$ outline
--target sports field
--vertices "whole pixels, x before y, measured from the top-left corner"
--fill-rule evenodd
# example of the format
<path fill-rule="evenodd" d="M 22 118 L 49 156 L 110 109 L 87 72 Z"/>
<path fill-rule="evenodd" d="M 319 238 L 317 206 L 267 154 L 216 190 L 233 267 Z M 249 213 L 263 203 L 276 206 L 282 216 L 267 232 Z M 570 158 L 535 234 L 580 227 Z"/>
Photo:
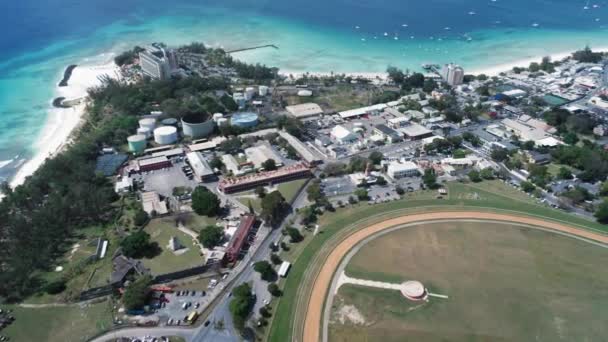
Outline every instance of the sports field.
<path fill-rule="evenodd" d="M 569 237 L 507 223 L 454 221 L 417 225 L 397 230 L 375 238 L 361 247 L 348 263 L 345 271 L 349 277 L 398 283 L 408 280 L 419 280 L 433 293 L 448 295 L 448 299 L 432 298 L 427 302 L 409 302 L 398 291 L 372 288 L 355 285 L 343 285 L 334 299 L 329 328 L 329 341 L 401 341 L 408 340 L 445 341 L 520 341 L 529 340 L 552 341 L 602 341 L 608 334 L 608 273 L 601 271 L 608 257 L 608 249 Z"/>
<path fill-rule="evenodd" d="M 578 233 L 595 236 L 588 239 L 608 242 L 608 238 L 605 234 L 607 226 L 539 205 L 534 199 L 499 181 L 493 181 L 474 184 L 446 183 L 449 193 L 444 199 L 413 198 L 407 197 L 402 200 L 370 206 L 362 204 L 340 208 L 334 213 L 327 213 L 319 218 L 320 234 L 313 236 L 307 235 L 305 240 L 299 244 L 297 250 L 286 257 L 293 265 L 289 275 L 282 283 L 283 296 L 279 299 L 267 337 L 269 341 L 278 341 L 305 340 L 305 332 L 320 333 L 320 326 L 308 331 L 306 318 L 311 312 L 310 299 L 319 298 L 319 303 L 315 300 L 314 314 L 316 319 L 311 322 L 318 325 L 321 320 L 325 295 L 334 272 L 341 259 L 333 260 L 333 252 L 354 235 L 378 225 L 389 226 L 415 219 L 419 215 L 440 214 L 436 217 L 449 217 L 459 210 L 474 211 L 477 216 L 497 213 L 517 216 L 516 219 L 535 220 L 541 225 L 559 226 L 566 229 L 575 228 Z M 325 273 L 325 269 L 330 261 L 337 263 Z M 316 285 L 321 281 L 326 282 L 326 287 Z M 308 340 L 317 341 L 320 336 L 315 336 Z M 344 253 L 351 249 L 347 246 Z"/>

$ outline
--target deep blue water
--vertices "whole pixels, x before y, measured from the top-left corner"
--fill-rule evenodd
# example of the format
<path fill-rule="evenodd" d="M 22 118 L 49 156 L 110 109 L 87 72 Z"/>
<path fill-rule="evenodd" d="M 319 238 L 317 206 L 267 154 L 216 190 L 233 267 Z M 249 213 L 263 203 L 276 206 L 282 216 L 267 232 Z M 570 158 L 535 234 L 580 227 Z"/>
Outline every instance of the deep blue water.
<path fill-rule="evenodd" d="M 0 162 L 19 155 L 21 159 L 36 152 L 32 146 L 45 122 L 47 110 L 57 82 L 65 66 L 108 51 L 117 51 L 136 43 L 148 43 L 154 40 L 177 44 L 199 39 L 213 45 L 239 47 L 270 42 L 280 44 L 280 51 L 257 51 L 236 56 L 243 59 L 276 65 L 286 70 L 337 71 L 381 71 L 389 64 L 405 67 L 417 67 L 421 61 L 443 62 L 456 61 L 467 67 L 475 67 L 579 48 L 586 44 L 608 46 L 608 1 L 566 0 L 313 0 L 226 0 L 222 1 L 196 0 L 27 0 L 7 1 L 0 12 L 0 114 Z M 9 177 L 15 172 L 13 164 L 0 169 L 0 177 Z M 466 37 L 473 37 L 473 43 L 465 43 Z"/>

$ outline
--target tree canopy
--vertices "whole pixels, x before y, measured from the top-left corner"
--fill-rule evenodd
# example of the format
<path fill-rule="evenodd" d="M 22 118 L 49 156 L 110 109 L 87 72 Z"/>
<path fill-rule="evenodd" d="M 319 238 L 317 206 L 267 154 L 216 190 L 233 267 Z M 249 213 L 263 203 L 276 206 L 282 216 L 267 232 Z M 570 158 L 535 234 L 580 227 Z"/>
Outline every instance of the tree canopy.
<path fill-rule="evenodd" d="M 262 200 L 261 206 L 262 208 L 261 215 L 264 220 L 268 222 L 273 226 L 275 226 L 281 222 L 287 211 L 289 207 L 288 203 L 285 200 L 281 193 L 277 191 L 273 191 L 265 196 Z"/>
<path fill-rule="evenodd" d="M 219 245 L 224 237 L 224 230 L 222 227 L 215 225 L 208 225 L 199 232 L 198 238 L 201 243 L 204 247 L 209 249 Z"/>
<path fill-rule="evenodd" d="M 192 208 L 197 214 L 206 216 L 213 217 L 218 215 L 220 210 L 220 201 L 218 197 L 213 193 L 203 186 L 199 186 L 194 189 L 192 196 Z"/>
<path fill-rule="evenodd" d="M 255 302 L 255 298 L 251 291 L 251 286 L 247 283 L 243 283 L 232 290 L 233 297 L 229 305 L 229 310 L 230 310 L 235 327 L 240 331 L 244 329 L 247 318 L 250 314 L 253 308 Z"/>
<path fill-rule="evenodd" d="M 152 283 L 152 278 L 147 275 L 138 278 L 127 286 L 123 295 L 122 300 L 124 305 L 127 310 L 142 310 L 145 304 L 150 290 L 149 288 Z"/>

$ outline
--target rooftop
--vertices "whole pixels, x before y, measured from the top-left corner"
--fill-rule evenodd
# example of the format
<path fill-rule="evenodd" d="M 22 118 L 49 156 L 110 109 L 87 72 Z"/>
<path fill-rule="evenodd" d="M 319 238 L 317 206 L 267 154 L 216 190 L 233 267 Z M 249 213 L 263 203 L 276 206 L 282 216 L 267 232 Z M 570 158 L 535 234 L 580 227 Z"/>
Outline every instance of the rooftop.
<path fill-rule="evenodd" d="M 301 118 L 323 114 L 323 110 L 318 104 L 314 103 L 306 103 L 302 104 L 295 105 L 287 106 L 286 109 L 290 114 L 297 118 Z"/>

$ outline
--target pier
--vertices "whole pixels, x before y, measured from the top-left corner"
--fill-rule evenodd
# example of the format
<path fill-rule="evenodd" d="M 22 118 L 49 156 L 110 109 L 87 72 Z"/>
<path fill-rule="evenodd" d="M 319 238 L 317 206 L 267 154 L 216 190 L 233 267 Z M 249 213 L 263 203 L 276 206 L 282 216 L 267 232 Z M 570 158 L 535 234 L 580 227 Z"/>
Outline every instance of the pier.
<path fill-rule="evenodd" d="M 268 45 L 263 45 L 250 47 L 232 50 L 226 52 L 230 54 L 233 53 L 234 53 L 251 50 L 267 48 L 273 48 L 277 50 L 279 49 L 278 46 L 277 46 L 273 44 L 266 44 Z"/>

